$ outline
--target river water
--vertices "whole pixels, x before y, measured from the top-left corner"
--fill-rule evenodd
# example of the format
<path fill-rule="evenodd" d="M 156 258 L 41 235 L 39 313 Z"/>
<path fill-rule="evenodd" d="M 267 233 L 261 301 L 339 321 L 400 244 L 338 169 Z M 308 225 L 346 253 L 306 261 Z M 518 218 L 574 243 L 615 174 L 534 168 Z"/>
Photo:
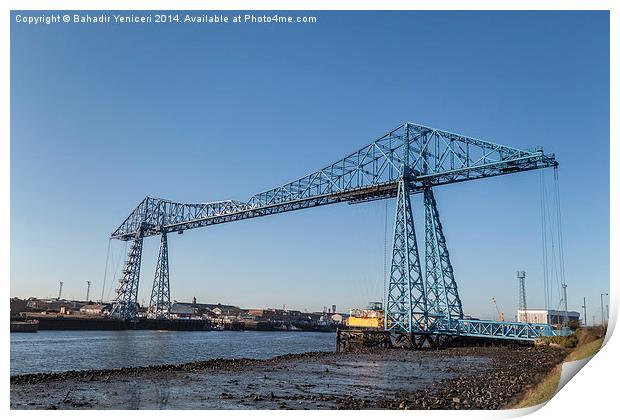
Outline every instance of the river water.
<path fill-rule="evenodd" d="M 92 369 L 98 369 L 182 363 L 217 358 L 243 358 L 266 359 L 277 355 L 315 351 L 333 351 L 335 347 L 335 333 L 284 331 L 265 332 L 249 331 L 169 331 L 128 330 L 124 331 L 40 331 L 36 333 L 10 333 L 10 375 L 29 373 Z"/>

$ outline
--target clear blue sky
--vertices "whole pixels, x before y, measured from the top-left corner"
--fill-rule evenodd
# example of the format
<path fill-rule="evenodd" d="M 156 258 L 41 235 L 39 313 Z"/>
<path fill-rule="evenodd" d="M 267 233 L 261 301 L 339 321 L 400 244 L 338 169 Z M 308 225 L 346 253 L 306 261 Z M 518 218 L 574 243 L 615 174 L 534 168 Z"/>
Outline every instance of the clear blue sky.
<path fill-rule="evenodd" d="M 406 119 L 516 147 L 542 146 L 559 160 L 569 309 L 580 310 L 582 298 L 587 297 L 590 315 L 600 316 L 599 294 L 609 288 L 609 18 L 606 12 L 518 12 L 384 13 L 318 13 L 318 24 L 285 26 L 133 25 L 37 25 L 11 23 L 11 296 L 54 296 L 62 279 L 65 298 L 84 298 L 87 280 L 93 281 L 91 296 L 100 297 L 109 235 L 145 195 L 190 202 L 248 198 L 254 193 L 302 176 L 355 150 Z M 169 237 L 172 299 L 229 303 L 249 307 L 291 307 L 316 310 L 335 303 L 344 311 L 382 298 L 385 201 L 356 205 L 336 205 L 204 228 Z M 531 172 L 436 188 L 436 195 L 465 312 L 484 317 L 494 316 L 493 296 L 511 320 L 518 302 L 515 270 L 526 270 L 529 306 L 543 306 L 539 173 Z M 147 238 L 143 256 L 140 299 L 149 299 L 159 239 Z M 110 265 L 113 269 L 125 243 L 114 241 Z M 421 197 L 412 196 L 421 241 Z M 389 233 L 393 222 L 393 203 L 389 203 Z"/>

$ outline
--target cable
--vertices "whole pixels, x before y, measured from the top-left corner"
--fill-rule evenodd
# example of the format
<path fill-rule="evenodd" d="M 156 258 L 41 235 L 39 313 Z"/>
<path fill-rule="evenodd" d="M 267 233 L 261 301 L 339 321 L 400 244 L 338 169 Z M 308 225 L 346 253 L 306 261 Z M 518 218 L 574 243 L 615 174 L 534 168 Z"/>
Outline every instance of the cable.
<path fill-rule="evenodd" d="M 548 272 L 547 253 L 546 229 L 545 216 L 545 204 L 543 191 L 544 187 L 544 171 L 540 171 L 540 199 L 541 233 L 542 248 L 543 266 L 543 284 L 544 288 L 545 310 L 549 310 L 549 290 L 547 272 Z"/>
<path fill-rule="evenodd" d="M 563 320 L 563 324 L 567 324 L 567 303 L 564 297 L 564 288 L 566 284 L 564 251 L 563 246 L 563 232 L 558 171 L 557 167 L 554 167 L 553 185 L 549 187 L 550 190 L 548 194 L 545 178 L 542 172 L 540 177 L 541 197 L 541 219 L 543 254 L 543 280 L 545 287 L 545 305 L 547 310 L 553 309 L 564 312 Z M 556 286 L 559 300 L 556 306 L 553 296 L 554 285 Z"/>
<path fill-rule="evenodd" d="M 387 240 L 388 218 L 388 200 L 385 200 L 385 206 L 384 229 L 384 261 L 383 284 L 382 303 L 382 307 L 385 309 L 387 302 L 385 302 L 386 297 L 387 275 L 387 261 L 388 247 Z"/>
<path fill-rule="evenodd" d="M 567 297 L 565 300 L 565 289 L 566 285 L 564 261 L 563 240 L 561 213 L 560 197 L 559 182 L 558 169 L 556 165 L 554 168 L 554 178 L 556 209 L 556 213 L 558 228 L 559 266 L 560 264 L 560 278 L 563 290 L 562 289 L 562 294 L 564 302 L 564 326 L 568 326 L 568 312 L 567 310 L 568 306 Z"/>
<path fill-rule="evenodd" d="M 124 249 L 122 253 L 119 253 L 116 265 L 114 271 L 114 279 L 116 279 L 121 262 L 123 255 L 127 255 L 127 251 L 128 241 L 124 241 Z M 110 284 L 106 298 L 109 299 L 111 293 L 115 282 L 113 280 Z"/>
<path fill-rule="evenodd" d="M 550 302 L 553 302 L 553 281 L 555 278 L 555 284 L 557 288 L 558 296 L 562 296 L 560 264 L 561 266 L 559 243 L 557 253 L 556 250 L 556 231 L 555 229 L 557 225 L 557 210 L 554 215 L 553 208 L 557 209 L 557 198 L 555 195 L 555 188 L 551 193 L 550 197 L 547 198 L 546 186 L 545 184 L 544 189 L 546 208 L 546 215 L 548 219 L 547 227 L 548 226 L 551 239 L 551 263 L 549 271 L 549 280 Z M 549 205 L 549 200 L 554 201 Z M 556 216 L 556 220 L 554 220 L 554 216 Z"/>
<path fill-rule="evenodd" d="M 560 262 L 560 271 L 561 281 L 563 285 L 566 284 L 565 279 L 564 255 L 563 246 L 563 240 L 562 221 L 560 199 L 559 179 L 558 172 L 558 168 L 554 166 L 554 174 L 555 188 L 557 217 L 558 231 L 559 256 Z"/>
<path fill-rule="evenodd" d="M 102 291 L 101 298 L 101 302 L 103 303 L 105 288 L 107 277 L 109 259 L 111 244 L 111 237 L 108 242 L 108 245 L 106 255 L 106 260 L 104 273 Z"/>

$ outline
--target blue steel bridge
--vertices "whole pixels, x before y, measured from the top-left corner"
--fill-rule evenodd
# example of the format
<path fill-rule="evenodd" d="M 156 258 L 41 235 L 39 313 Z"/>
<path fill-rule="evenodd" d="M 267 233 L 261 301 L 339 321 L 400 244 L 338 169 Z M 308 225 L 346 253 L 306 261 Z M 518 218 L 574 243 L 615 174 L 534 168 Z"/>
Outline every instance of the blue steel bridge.
<path fill-rule="evenodd" d="M 137 302 L 143 239 L 150 236 L 160 236 L 160 248 L 147 316 L 154 318 L 168 318 L 171 304 L 170 295 L 167 234 L 174 232 L 182 233 L 186 230 L 343 202 L 354 204 L 375 200 L 396 198 L 396 206 L 390 270 L 385 292 L 385 330 L 397 333 L 498 338 L 522 340 L 533 340 L 539 336 L 555 334 L 550 325 L 465 319 L 433 189 L 438 186 L 559 166 L 553 154 L 545 154 L 541 147 L 524 150 L 417 124 L 406 122 L 362 148 L 310 174 L 280 186 L 255 194 L 245 201 L 230 200 L 202 203 L 180 203 L 158 198 L 145 197 L 112 234 L 110 238 L 131 242 L 112 310 L 113 315 L 123 319 L 136 319 Z M 424 265 L 421 260 L 413 221 L 410 194 L 423 194 L 424 210 Z"/>

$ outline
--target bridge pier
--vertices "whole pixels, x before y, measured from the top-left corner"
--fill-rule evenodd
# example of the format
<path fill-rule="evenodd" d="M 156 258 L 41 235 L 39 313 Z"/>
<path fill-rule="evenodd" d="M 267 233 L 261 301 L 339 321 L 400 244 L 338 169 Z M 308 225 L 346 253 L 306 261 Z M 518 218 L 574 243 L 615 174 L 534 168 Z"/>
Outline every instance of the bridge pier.
<path fill-rule="evenodd" d="M 455 341 L 456 337 L 443 334 L 420 332 L 393 331 L 377 330 L 352 329 L 350 330 L 337 330 L 336 339 L 336 352 L 343 352 L 377 348 L 388 349 L 390 348 L 415 350 L 441 348 L 448 346 Z"/>

